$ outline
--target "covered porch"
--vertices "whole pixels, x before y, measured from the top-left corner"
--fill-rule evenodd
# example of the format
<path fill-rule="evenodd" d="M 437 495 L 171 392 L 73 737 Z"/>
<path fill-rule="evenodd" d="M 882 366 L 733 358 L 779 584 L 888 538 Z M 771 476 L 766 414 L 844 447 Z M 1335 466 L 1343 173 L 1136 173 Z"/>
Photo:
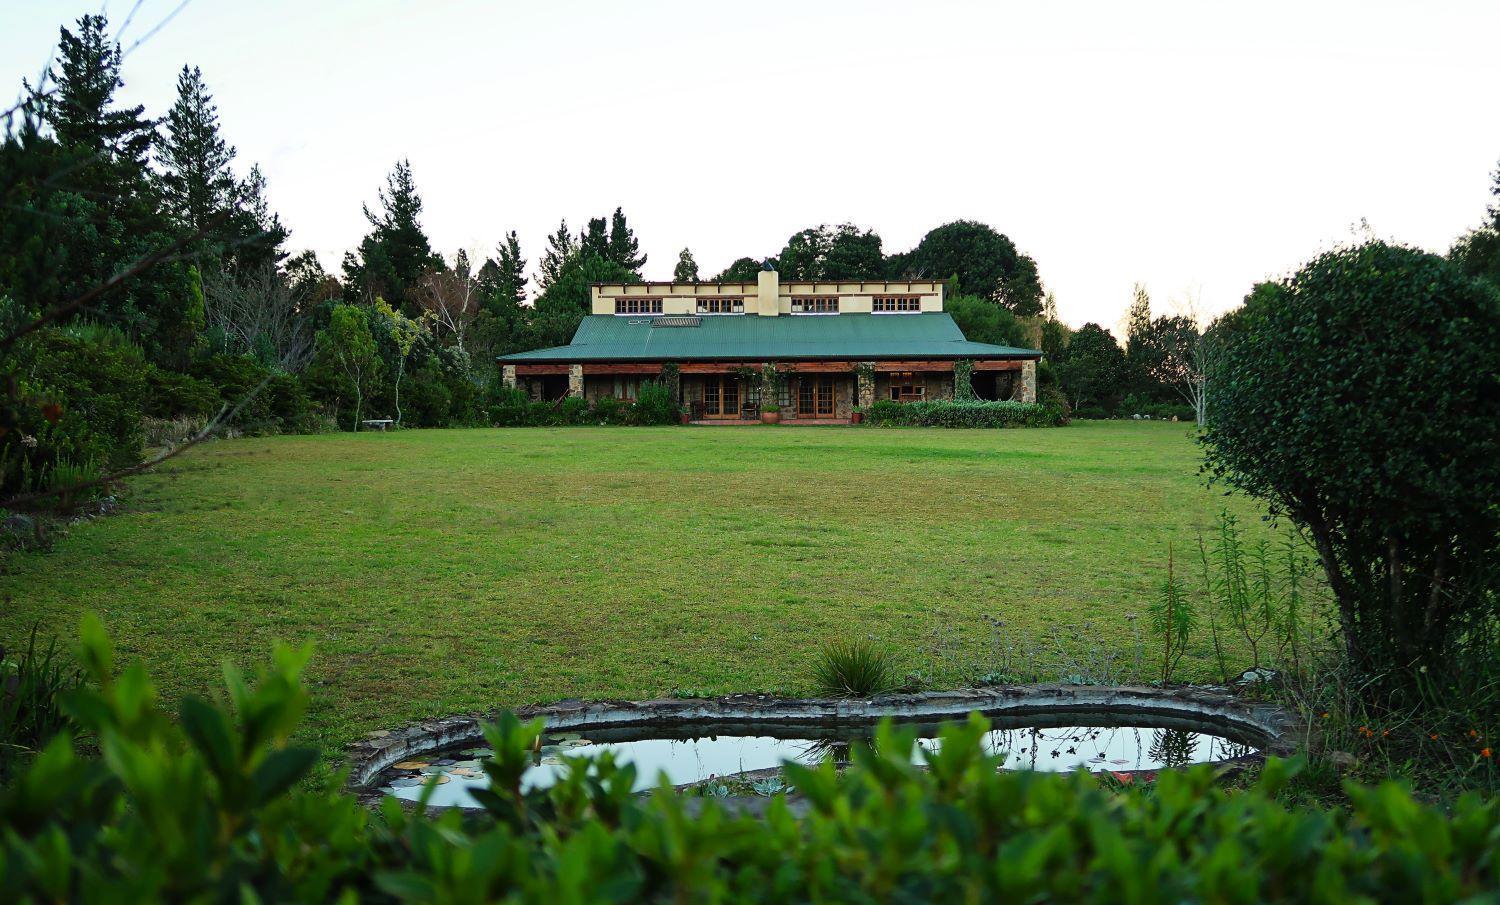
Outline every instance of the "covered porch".
<path fill-rule="evenodd" d="M 704 361 L 676 363 L 679 401 L 692 424 L 759 424 L 763 407 L 773 403 L 779 407 L 782 424 L 848 424 L 856 407 L 867 407 L 880 398 L 900 402 L 953 399 L 957 360 L 921 360 L 848 361 L 832 360 L 788 361 Z M 635 399 L 643 383 L 662 379 L 662 362 L 587 362 L 570 364 L 550 363 L 504 365 L 505 384 L 522 388 L 535 399 L 552 400 L 572 395 L 594 403 L 606 397 L 626 401 Z M 1035 400 L 1035 361 L 1028 359 L 970 360 L 972 386 L 979 399 Z M 779 376 L 774 399 L 766 399 L 762 375 L 769 364 Z"/>

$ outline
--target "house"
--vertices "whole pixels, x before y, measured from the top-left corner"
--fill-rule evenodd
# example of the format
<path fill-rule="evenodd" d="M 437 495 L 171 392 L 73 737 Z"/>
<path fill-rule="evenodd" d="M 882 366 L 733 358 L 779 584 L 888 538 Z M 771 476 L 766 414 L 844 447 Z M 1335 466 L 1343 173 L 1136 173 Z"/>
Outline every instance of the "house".
<path fill-rule="evenodd" d="M 952 398 L 956 361 L 972 362 L 972 384 L 980 398 L 1035 401 L 1037 350 L 969 342 L 943 308 L 944 284 L 933 280 L 780 281 L 777 271 L 765 269 L 753 283 L 665 282 L 597 284 L 592 287 L 592 313 L 584 318 L 569 345 L 500 356 L 504 382 L 545 400 L 564 396 L 633 398 L 642 382 L 658 378 L 665 363 L 678 367 L 682 399 L 696 422 L 733 422 L 758 418 L 761 382 L 749 373 L 771 363 L 785 376 L 778 400 L 784 422 L 836 422 L 848 420 L 853 408 L 881 399 L 904 401 Z"/>

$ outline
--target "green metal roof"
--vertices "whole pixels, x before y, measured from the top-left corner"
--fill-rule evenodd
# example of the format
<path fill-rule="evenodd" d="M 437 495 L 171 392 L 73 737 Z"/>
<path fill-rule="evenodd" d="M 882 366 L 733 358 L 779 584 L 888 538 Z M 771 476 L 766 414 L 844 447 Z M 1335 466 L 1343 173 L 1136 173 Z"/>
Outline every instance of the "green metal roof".
<path fill-rule="evenodd" d="M 499 356 L 500 361 L 510 363 L 540 363 L 606 361 L 680 361 L 703 360 L 754 361 L 809 359 L 957 359 L 1040 358 L 1040 351 L 967 341 L 948 313 L 932 312 L 911 314 L 779 315 L 640 316 L 586 315 L 569 345 Z"/>

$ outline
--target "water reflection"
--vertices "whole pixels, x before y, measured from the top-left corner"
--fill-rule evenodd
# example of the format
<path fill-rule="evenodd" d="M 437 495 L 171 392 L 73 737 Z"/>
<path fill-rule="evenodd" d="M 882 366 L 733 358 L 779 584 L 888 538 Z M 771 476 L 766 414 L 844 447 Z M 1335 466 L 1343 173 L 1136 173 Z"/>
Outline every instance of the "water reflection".
<path fill-rule="evenodd" d="M 866 727 L 778 726 L 792 738 L 768 734 L 775 729 L 762 725 L 725 728 L 711 735 L 687 726 L 671 730 L 634 728 L 602 730 L 584 735 L 569 733 L 547 736 L 522 782 L 526 788 L 547 788 L 567 769 L 564 757 L 593 757 L 607 751 L 637 767 L 636 790 L 656 788 L 662 775 L 674 786 L 780 767 L 785 761 L 814 765 L 830 760 L 841 766 L 850 762 L 856 749 L 874 745 Z M 1138 771 L 1218 761 L 1251 753 L 1252 748 L 1223 737 L 1176 727 L 1100 726 L 1031 726 L 993 729 L 982 741 L 986 752 L 1002 758 L 1003 768 L 1051 771 L 1089 770 Z M 437 806 L 475 806 L 470 790 L 487 784 L 479 763 L 491 752 L 480 747 L 405 762 L 385 774 L 389 794 L 416 800 L 424 782 L 440 781 L 430 802 Z M 938 725 L 916 726 L 921 734 L 912 753 L 913 762 L 923 762 L 923 752 L 939 748 Z"/>

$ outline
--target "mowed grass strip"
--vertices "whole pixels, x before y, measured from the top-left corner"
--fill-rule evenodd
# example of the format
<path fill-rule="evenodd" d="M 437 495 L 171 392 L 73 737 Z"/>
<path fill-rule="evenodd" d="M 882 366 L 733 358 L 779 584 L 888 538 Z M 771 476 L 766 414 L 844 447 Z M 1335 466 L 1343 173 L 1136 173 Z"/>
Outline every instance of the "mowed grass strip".
<path fill-rule="evenodd" d="M 130 485 L 125 512 L 70 529 L 50 553 L 13 556 L 0 580 L 0 638 L 15 642 L 39 619 L 45 631 L 71 638 L 84 611 L 100 613 L 125 658 L 144 659 L 168 696 L 216 688 L 224 659 L 249 667 L 264 660 L 274 640 L 314 644 L 312 734 L 331 744 L 404 720 L 558 699 L 659 696 L 673 692 L 806 691 L 810 660 L 825 639 L 872 637 L 892 645 L 903 668 L 931 669 L 925 650 L 935 635 L 981 642 L 985 613 L 1034 638 L 1091 623 L 1090 636 L 1130 658 L 1136 630 L 1165 573 L 1167 543 L 1196 558 L 1196 537 L 1227 504 L 1256 528 L 1253 508 L 1204 486 L 1189 427 L 1167 423 L 1087 422 L 1052 430 L 951 431 L 830 428 L 594 428 L 422 431 L 244 439 L 207 444 Z M 1183 676 L 1212 678 L 1212 647 L 1205 630 L 1190 645 Z"/>

